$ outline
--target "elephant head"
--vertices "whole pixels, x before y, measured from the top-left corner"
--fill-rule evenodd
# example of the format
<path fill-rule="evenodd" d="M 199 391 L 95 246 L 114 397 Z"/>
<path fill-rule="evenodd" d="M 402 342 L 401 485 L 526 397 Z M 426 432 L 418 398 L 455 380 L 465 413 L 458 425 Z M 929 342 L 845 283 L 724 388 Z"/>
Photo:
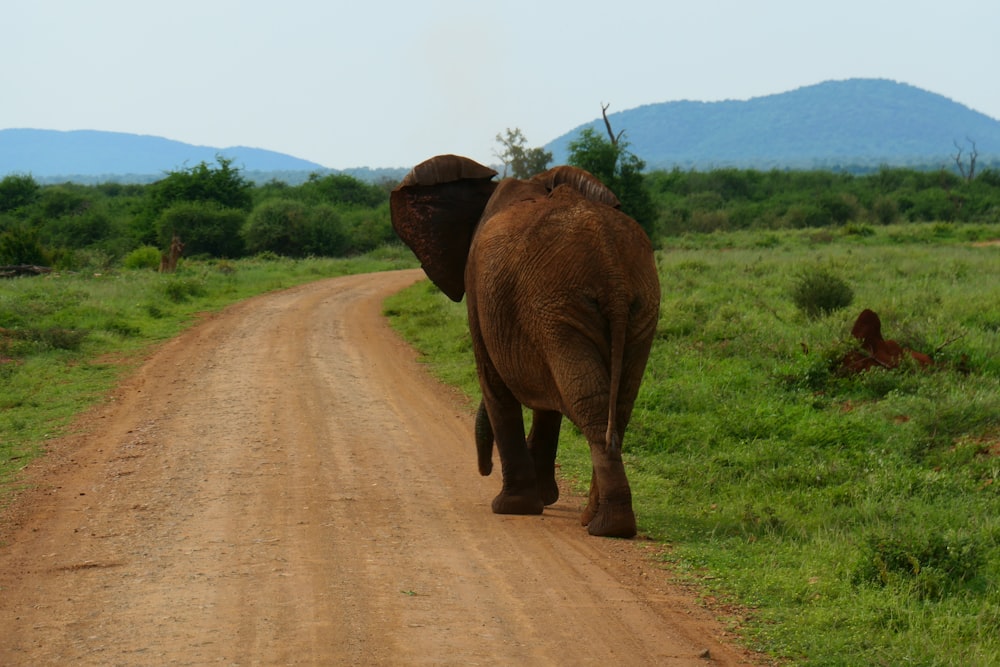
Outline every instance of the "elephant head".
<path fill-rule="evenodd" d="M 455 155 L 439 155 L 420 163 L 409 172 L 390 196 L 391 218 L 396 234 L 414 251 L 429 279 L 454 301 L 461 301 L 465 292 L 464 271 L 473 235 L 480 219 L 490 217 L 496 208 L 506 206 L 511 198 L 519 196 L 509 192 L 491 203 L 499 185 L 521 188 L 524 197 L 552 192 L 562 185 L 577 191 L 588 200 L 619 208 L 619 201 L 612 191 L 588 172 L 571 166 L 560 166 L 537 175 L 526 181 L 494 181 L 497 172 L 468 158 Z"/>
<path fill-rule="evenodd" d="M 467 158 L 454 155 L 441 155 L 421 163 L 412 169 L 390 196 L 391 218 L 396 233 L 414 251 L 429 279 L 454 301 L 461 301 L 465 291 L 463 281 L 464 269 L 473 232 L 482 212 L 497 186 L 493 178 L 498 173 Z"/>

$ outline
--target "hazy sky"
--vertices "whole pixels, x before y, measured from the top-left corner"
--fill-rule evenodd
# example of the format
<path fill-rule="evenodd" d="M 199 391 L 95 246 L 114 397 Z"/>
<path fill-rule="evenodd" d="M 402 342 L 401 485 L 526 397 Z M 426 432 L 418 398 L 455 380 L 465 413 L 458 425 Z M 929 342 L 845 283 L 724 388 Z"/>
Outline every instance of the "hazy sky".
<path fill-rule="evenodd" d="M 506 128 L 520 127 L 531 146 L 539 146 L 600 115 L 602 102 L 613 112 L 664 101 L 742 99 L 783 92 L 827 80 L 866 77 L 892 79 L 932 91 L 1000 120 L 1000 0 L 610 0 L 382 1 L 300 0 L 35 0 L 6 3 L 0 14 L 0 128 L 93 129 L 154 135 L 215 148 L 243 145 L 285 152 L 332 168 L 409 166 L 437 153 L 456 152 L 484 162 L 494 161 L 495 136 Z"/>

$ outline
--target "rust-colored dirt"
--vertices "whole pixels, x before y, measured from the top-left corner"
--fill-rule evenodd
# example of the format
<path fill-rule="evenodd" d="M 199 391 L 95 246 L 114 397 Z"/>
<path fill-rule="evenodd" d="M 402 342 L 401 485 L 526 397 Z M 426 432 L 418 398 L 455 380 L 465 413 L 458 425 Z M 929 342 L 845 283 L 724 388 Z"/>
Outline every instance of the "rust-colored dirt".
<path fill-rule="evenodd" d="M 496 516 L 488 508 L 500 480 L 477 475 L 471 414 L 457 395 L 428 378 L 411 351 L 387 327 L 380 313 L 382 298 L 423 277 L 418 270 L 327 280 L 246 301 L 206 320 L 158 349 L 104 404 L 81 419 L 72 435 L 50 443 L 49 454 L 23 472 L 28 486 L 0 522 L 0 665 L 730 665 L 751 663 L 751 656 L 730 644 L 721 626 L 649 557 L 648 543 L 591 538 L 577 520 L 584 499 L 567 495 L 541 517 Z"/>

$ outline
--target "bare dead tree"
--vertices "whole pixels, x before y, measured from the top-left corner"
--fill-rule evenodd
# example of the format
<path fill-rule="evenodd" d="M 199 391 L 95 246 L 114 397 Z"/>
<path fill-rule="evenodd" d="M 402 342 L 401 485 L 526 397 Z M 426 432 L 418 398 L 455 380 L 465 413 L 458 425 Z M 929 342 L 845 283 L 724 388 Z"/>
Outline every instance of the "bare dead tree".
<path fill-rule="evenodd" d="M 611 104 L 602 104 L 602 115 L 610 140 L 613 147 L 617 148 L 621 137 L 624 133 L 624 130 L 620 131 L 616 136 L 614 133 L 607 115 L 607 110 Z"/>
<path fill-rule="evenodd" d="M 970 182 L 974 179 L 975 175 L 976 160 L 978 156 L 976 144 L 973 140 L 966 138 L 966 141 L 971 145 L 971 149 L 968 159 L 968 167 L 962 159 L 963 150 L 956 140 L 953 142 L 957 150 L 956 154 L 953 158 L 960 173 L 965 180 Z"/>

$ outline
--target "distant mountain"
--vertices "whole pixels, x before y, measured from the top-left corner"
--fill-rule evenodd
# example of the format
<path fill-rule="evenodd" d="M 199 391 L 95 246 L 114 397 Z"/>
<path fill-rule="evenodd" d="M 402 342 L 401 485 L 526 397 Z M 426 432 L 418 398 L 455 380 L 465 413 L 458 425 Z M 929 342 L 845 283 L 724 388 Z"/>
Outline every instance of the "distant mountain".
<path fill-rule="evenodd" d="M 740 101 L 703 102 L 677 101 L 646 105 L 608 115 L 614 131 L 623 131 L 632 151 L 646 162 L 647 170 L 675 168 L 705 170 L 719 167 L 872 169 L 882 165 L 924 167 L 952 166 L 956 141 L 967 155 L 973 140 L 979 153 L 978 166 L 1000 165 L 1000 121 L 947 98 L 909 85 L 882 79 L 851 79 L 821 83 L 787 92 Z M 86 130 L 68 132 L 36 129 L 0 129 L 0 178 L 10 173 L 30 173 L 41 183 L 63 180 L 91 183 L 103 180 L 142 182 L 157 180 L 167 172 L 227 157 L 249 178 L 260 183 L 275 178 L 294 185 L 303 182 L 310 173 L 345 173 L 367 181 L 399 181 L 406 168 L 333 170 L 286 154 L 257 148 L 196 146 L 155 136 Z M 587 126 L 606 136 L 602 118 L 565 133 L 544 147 L 554 153 L 554 164 L 566 163 L 569 143 Z"/>
<path fill-rule="evenodd" d="M 956 141 L 967 154 L 974 140 L 981 165 L 1000 160 L 1000 121 L 939 95 L 906 84 L 880 79 L 853 79 L 820 83 L 783 93 L 739 101 L 704 102 L 678 101 L 646 105 L 608 115 L 614 132 L 624 131 L 631 151 L 646 162 L 648 169 L 693 168 L 701 170 L 729 166 L 743 168 L 840 168 L 891 166 L 952 166 Z M 607 136 L 602 118 L 565 133 L 545 146 L 558 164 L 566 161 L 569 143 L 587 126 Z"/>
<path fill-rule="evenodd" d="M 40 181 L 58 177 L 84 177 L 88 180 L 98 177 L 131 175 L 133 180 L 156 180 L 167 172 L 194 166 L 202 162 L 214 164 L 218 155 L 233 160 L 233 166 L 247 172 L 295 172 L 328 171 L 322 165 L 277 152 L 241 146 L 225 148 L 198 146 L 154 136 L 89 130 L 63 131 L 36 129 L 0 129 L 0 177 L 10 173 L 29 173 Z"/>

